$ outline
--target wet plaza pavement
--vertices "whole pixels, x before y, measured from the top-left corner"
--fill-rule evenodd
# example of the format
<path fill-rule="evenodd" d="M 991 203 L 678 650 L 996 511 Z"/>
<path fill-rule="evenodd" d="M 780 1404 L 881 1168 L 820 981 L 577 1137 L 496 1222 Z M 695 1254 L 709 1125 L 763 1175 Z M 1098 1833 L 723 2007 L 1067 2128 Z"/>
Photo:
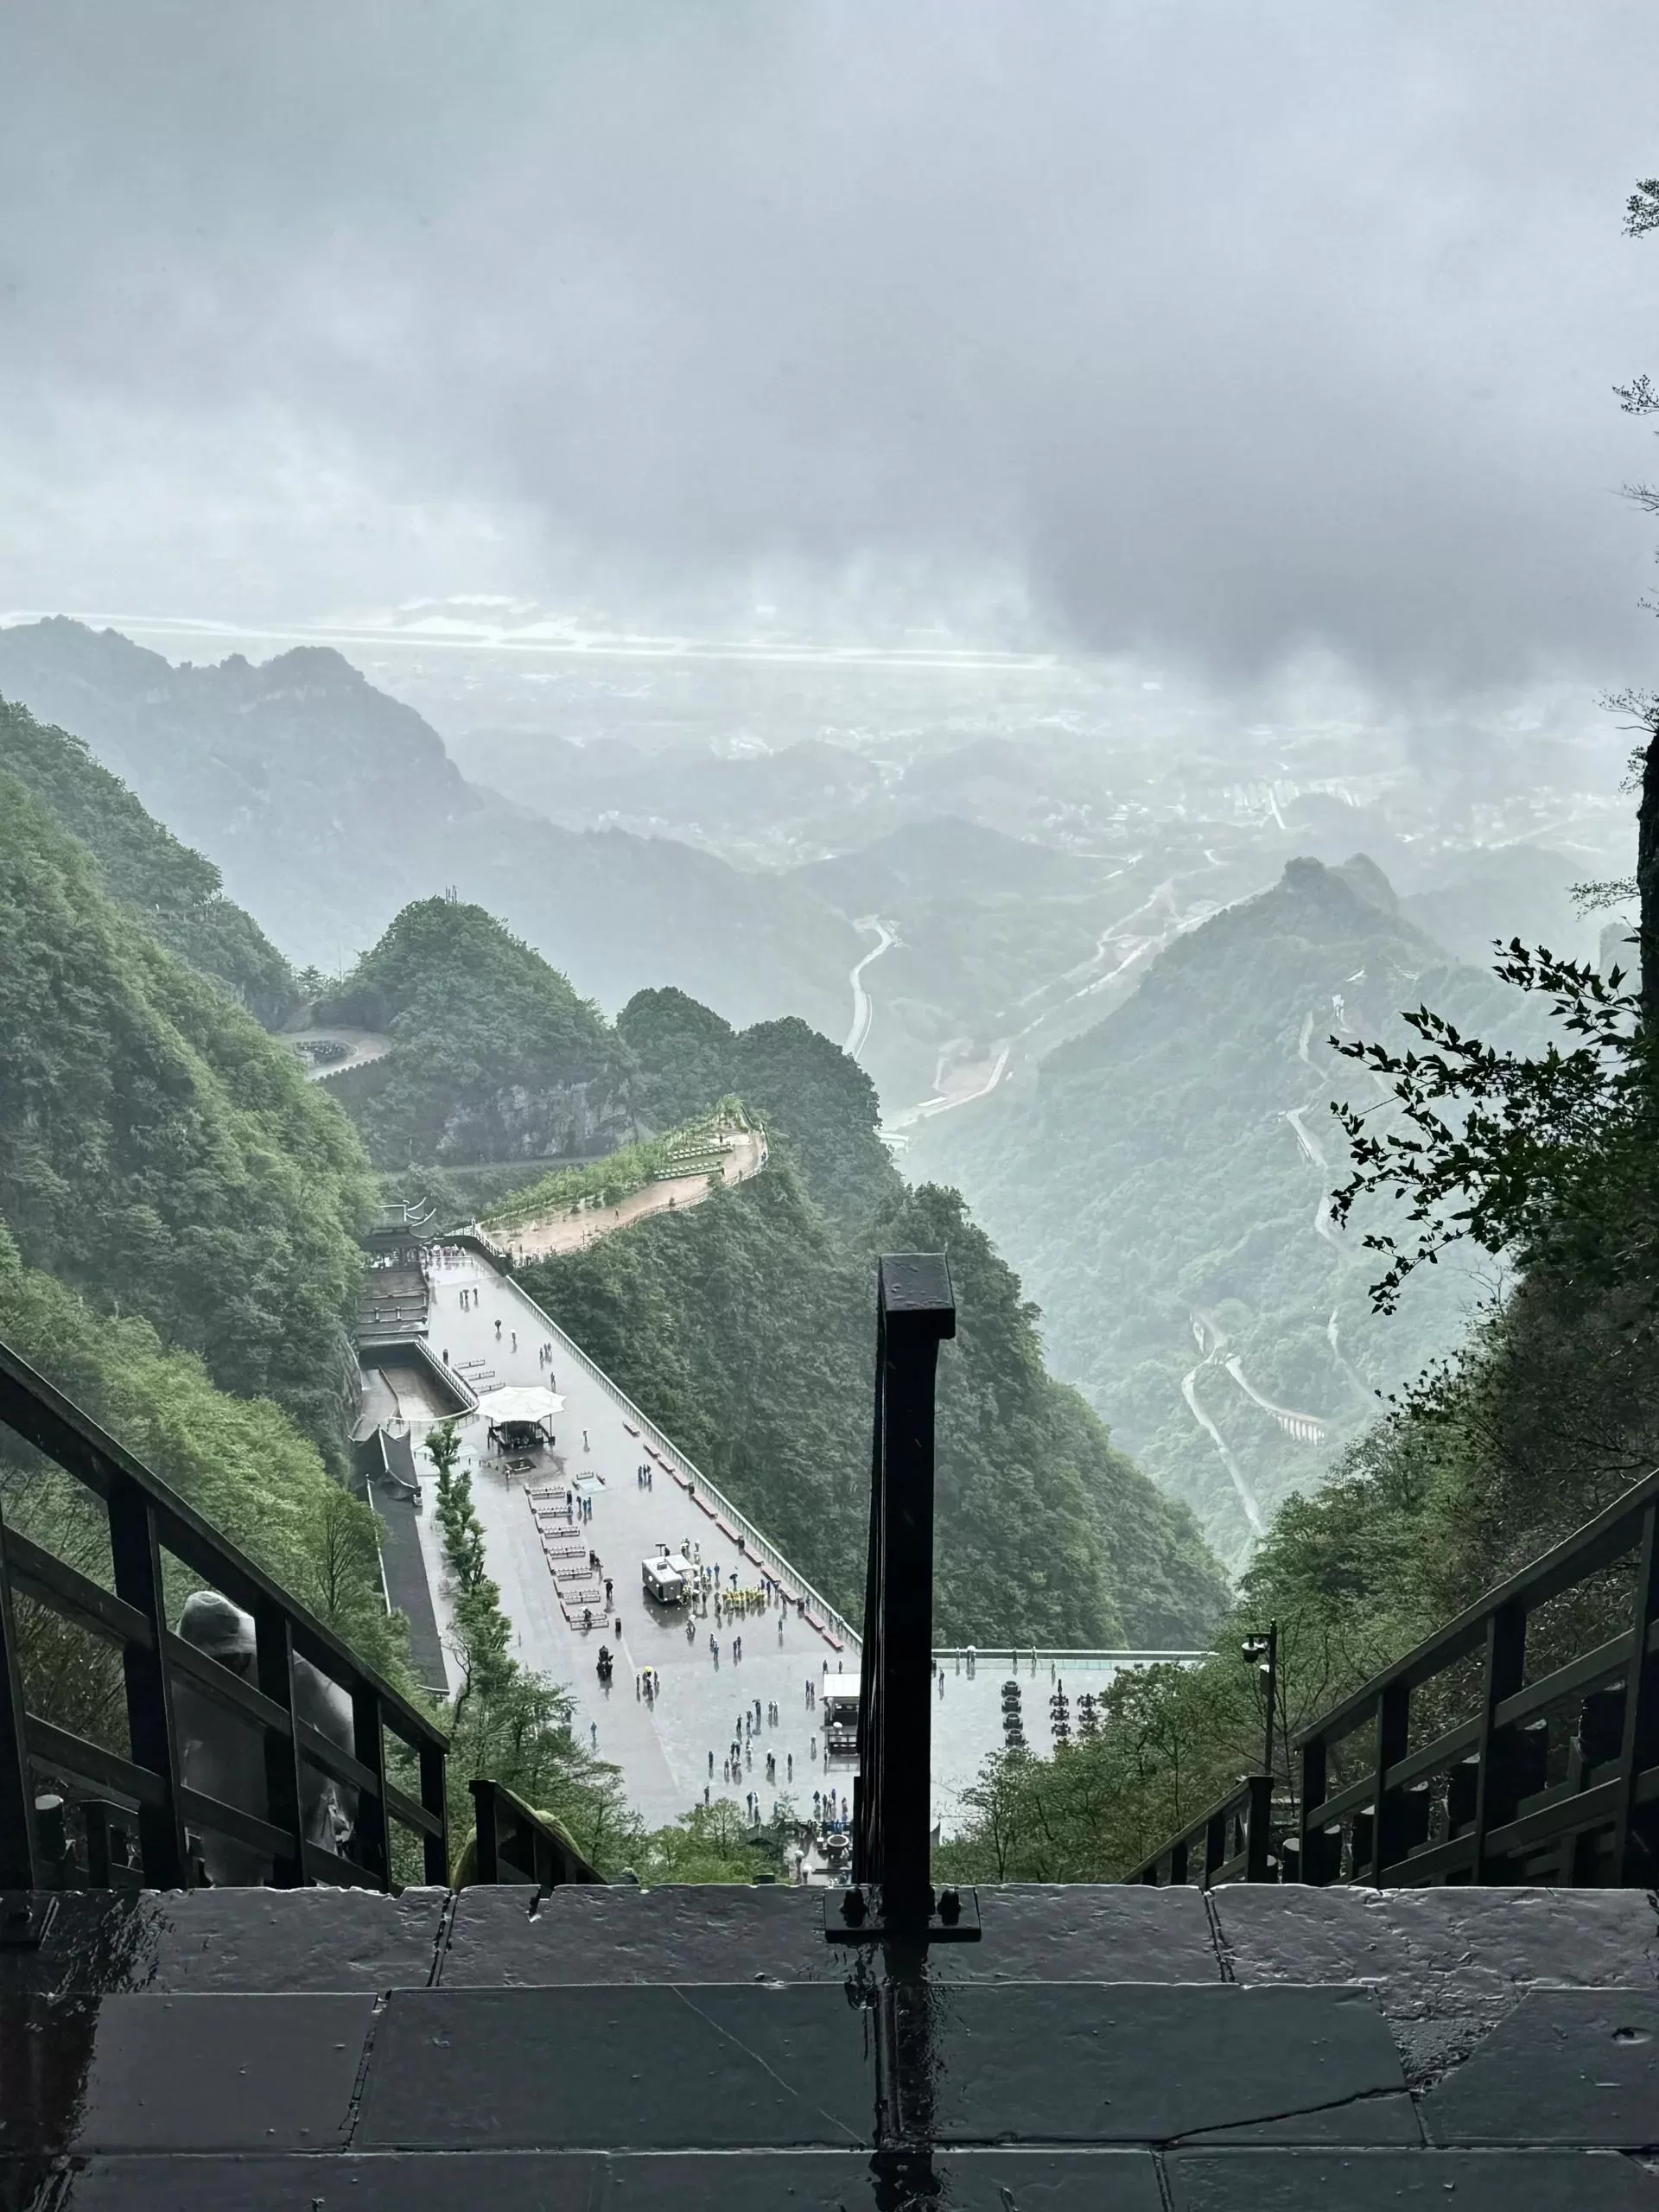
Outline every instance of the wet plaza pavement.
<path fill-rule="evenodd" d="M 785 1801 L 809 1812 L 815 1791 L 850 1797 L 853 1758 L 826 1759 L 818 1709 L 805 1693 L 836 1674 L 856 1682 L 859 1648 L 793 1606 L 770 1605 L 719 1624 L 698 1611 L 689 1638 L 684 1609 L 658 1605 L 644 1597 L 640 1567 L 662 1547 L 695 1546 L 702 1565 L 720 1571 L 720 1589 L 761 1587 L 763 1570 L 728 1525 L 649 1452 L 631 1414 L 580 1359 L 518 1285 L 465 1251 L 433 1255 L 429 1345 L 479 1393 L 481 1408 L 460 1428 L 488 1558 L 523 1662 L 570 1689 L 578 1735 L 623 1771 L 630 1799 L 649 1824 L 665 1824 L 708 1796 L 746 1808 L 752 1791 L 763 1817 Z M 1033 1753 L 1052 1750 L 1048 1702 L 1058 1681 L 1065 1686 L 1075 1734 L 1080 1694 L 1101 1689 L 1130 1656 L 1003 1651 L 940 1655 L 934 1707 L 933 1814 L 948 1834 L 957 1820 L 961 1794 L 1002 1740 L 1002 1684 L 1019 1679 L 1025 1737 Z M 564 1618 L 525 1486 L 562 1497 L 567 1486 L 590 1501 L 590 1516 L 575 1525 L 613 1582 L 613 1605 L 588 1631 Z M 499 1386 L 545 1383 L 566 1402 L 552 1425 L 556 1445 L 529 1473 L 508 1473 L 505 1459 L 486 1448 L 489 1393 Z M 419 1523 L 441 1627 L 448 1628 L 439 1534 L 429 1507 Z M 735 1781 L 722 1774 L 728 1749 L 759 1700 L 762 1716 Z M 608 1688 L 596 1676 L 600 1644 L 608 1643 L 617 1663 Z M 654 1669 L 660 1687 L 652 1700 L 638 1687 L 645 1669 Z M 416 1434 L 417 1461 L 430 1489 L 431 1472 Z M 650 1489 L 636 1478 L 642 1464 L 652 1469 Z M 776 1758 L 776 1781 L 766 1777 L 766 1755 Z M 537 1357 L 550 1338 L 551 1367 Z"/>

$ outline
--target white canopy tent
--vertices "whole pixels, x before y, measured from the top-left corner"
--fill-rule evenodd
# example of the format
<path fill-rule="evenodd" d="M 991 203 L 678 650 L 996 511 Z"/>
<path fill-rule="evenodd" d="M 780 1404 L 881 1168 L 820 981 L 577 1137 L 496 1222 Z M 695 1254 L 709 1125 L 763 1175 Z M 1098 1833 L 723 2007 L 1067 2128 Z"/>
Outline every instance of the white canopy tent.
<path fill-rule="evenodd" d="M 479 1395 L 479 1409 L 493 1424 L 540 1424 L 563 1411 L 565 1402 L 563 1397 L 541 1386 L 522 1386 L 505 1385 Z"/>

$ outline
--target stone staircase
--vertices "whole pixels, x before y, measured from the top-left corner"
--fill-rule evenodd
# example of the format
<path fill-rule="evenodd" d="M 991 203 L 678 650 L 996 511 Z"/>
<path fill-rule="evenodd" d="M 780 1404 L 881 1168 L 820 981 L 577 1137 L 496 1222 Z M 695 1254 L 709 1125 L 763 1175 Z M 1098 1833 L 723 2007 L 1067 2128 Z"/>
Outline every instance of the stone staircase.
<path fill-rule="evenodd" d="M 553 1889 L 53 1893 L 44 1926 L 13 1917 L 0 1952 L 0 2204 L 59 2212 L 890 2212 L 938 2204 L 969 2212 L 1347 2212 L 1450 2202 L 1462 2212 L 1654 2212 L 1659 2187 L 1646 2155 L 1659 2140 L 1659 1916 L 1644 1892 L 1444 1889 L 1408 1892 L 1239 1887 L 1222 1891 L 1012 1887 L 979 1891 L 980 1942 L 933 1944 L 925 1965 L 824 1939 L 824 1894 L 778 1888 Z"/>

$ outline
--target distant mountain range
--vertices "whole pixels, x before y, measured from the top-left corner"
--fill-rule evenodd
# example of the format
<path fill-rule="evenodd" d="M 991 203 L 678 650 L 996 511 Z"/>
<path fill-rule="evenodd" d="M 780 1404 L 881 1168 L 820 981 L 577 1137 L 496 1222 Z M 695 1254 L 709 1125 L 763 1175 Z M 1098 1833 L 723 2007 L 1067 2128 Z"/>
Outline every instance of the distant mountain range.
<path fill-rule="evenodd" d="M 227 890 L 295 962 L 340 971 L 411 900 L 452 887 L 499 914 L 588 995 L 614 1008 L 641 987 L 674 983 L 741 1021 L 795 1013 L 837 1034 L 848 1019 L 847 974 L 861 947 L 847 923 L 798 884 L 740 871 L 682 842 L 619 831 L 574 833 L 466 780 L 421 715 L 376 690 L 334 650 L 303 647 L 257 667 L 238 655 L 214 667 L 177 667 L 113 632 L 55 619 L 0 630 L 0 695 L 73 732 L 182 839 L 217 863 Z"/>
<path fill-rule="evenodd" d="M 1330 1035 L 1404 1039 L 1398 1010 L 1426 1001 L 1478 1033 L 1501 1038 L 1531 1033 L 1530 1008 L 1489 975 L 1456 963 L 1406 918 L 1380 870 L 1359 857 L 1338 868 L 1299 859 L 1271 890 L 1224 910 L 1165 949 L 1124 1005 L 1017 1083 L 918 1131 L 906 1166 L 958 1183 L 1046 1313 L 1046 1345 L 1058 1373 L 1079 1385 L 1149 1474 L 1192 1505 L 1222 1557 L 1238 1562 L 1279 1500 L 1327 1473 L 1342 1446 L 1380 1410 L 1376 1393 L 1397 1389 L 1460 1334 L 1472 1285 L 1463 1269 L 1446 1264 L 1411 1282 L 1396 1319 L 1374 1317 L 1366 1294 L 1378 1263 L 1325 1219 L 1325 1198 L 1344 1179 L 1345 1154 L 1328 1102 L 1373 1096 L 1368 1077 L 1328 1049 Z"/>

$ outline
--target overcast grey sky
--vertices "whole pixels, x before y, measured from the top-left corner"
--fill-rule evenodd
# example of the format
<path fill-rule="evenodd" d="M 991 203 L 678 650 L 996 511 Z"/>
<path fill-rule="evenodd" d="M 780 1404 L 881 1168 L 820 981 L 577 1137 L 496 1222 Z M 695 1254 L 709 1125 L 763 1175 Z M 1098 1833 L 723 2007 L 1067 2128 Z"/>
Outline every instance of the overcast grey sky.
<path fill-rule="evenodd" d="M 600 597 L 614 611 L 746 607 L 782 575 L 796 606 L 820 589 L 995 628 L 999 607 L 1024 607 L 1030 633 L 1255 671 L 1312 639 L 1394 680 L 1509 677 L 1537 669 L 1641 681 L 1659 643 L 1634 603 L 1650 577 L 1650 530 L 1615 496 L 1653 451 L 1609 386 L 1659 359 L 1659 244 L 1621 238 L 1624 196 L 1659 163 L 1659 16 L 1630 0 L 827 0 L 224 4 L 226 0 L 12 0 L 0 18 L 0 607 L 85 607 L 289 620 L 469 589 Z"/>

